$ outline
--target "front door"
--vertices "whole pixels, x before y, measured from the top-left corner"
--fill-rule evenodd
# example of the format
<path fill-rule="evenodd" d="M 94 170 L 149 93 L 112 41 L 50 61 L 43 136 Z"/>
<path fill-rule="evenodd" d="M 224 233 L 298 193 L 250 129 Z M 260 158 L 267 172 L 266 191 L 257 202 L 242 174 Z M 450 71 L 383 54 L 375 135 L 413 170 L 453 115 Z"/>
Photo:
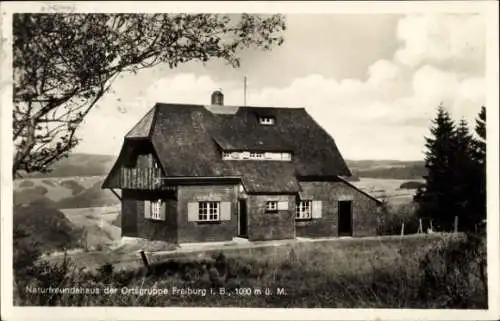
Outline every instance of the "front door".
<path fill-rule="evenodd" d="M 338 235 L 341 236 L 352 236 L 352 201 L 339 201 L 338 204 Z"/>
<path fill-rule="evenodd" d="M 238 234 L 241 237 L 248 237 L 248 226 L 247 209 L 247 205 L 246 200 L 239 200 L 239 221 L 238 225 L 239 229 Z"/>

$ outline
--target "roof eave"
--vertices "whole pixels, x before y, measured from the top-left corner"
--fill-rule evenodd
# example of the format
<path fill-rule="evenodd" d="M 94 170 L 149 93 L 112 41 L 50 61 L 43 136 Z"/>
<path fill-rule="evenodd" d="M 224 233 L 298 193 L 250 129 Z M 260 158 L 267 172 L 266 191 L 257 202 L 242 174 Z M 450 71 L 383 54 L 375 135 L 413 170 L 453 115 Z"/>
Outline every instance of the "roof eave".
<path fill-rule="evenodd" d="M 348 181 L 342 177 L 338 176 L 339 180 L 346 184 L 355 189 L 361 193 L 375 201 L 380 205 L 384 203 L 383 202 L 372 195 L 364 191 Z"/>

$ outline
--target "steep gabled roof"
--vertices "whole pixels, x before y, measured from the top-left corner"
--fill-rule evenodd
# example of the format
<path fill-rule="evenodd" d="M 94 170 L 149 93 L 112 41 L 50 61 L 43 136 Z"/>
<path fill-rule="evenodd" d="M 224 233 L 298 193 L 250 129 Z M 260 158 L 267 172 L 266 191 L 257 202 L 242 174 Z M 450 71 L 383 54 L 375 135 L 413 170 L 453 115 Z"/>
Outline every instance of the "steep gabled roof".
<path fill-rule="evenodd" d="M 127 138 L 141 138 L 148 137 L 151 132 L 152 127 L 154 118 L 155 108 L 152 108 L 125 136 Z"/>
<path fill-rule="evenodd" d="M 143 135 L 147 132 L 162 166 L 168 176 L 186 176 L 211 177 L 240 176 L 248 192 L 297 192 L 299 188 L 295 177 L 303 176 L 332 176 L 339 175 L 350 176 L 350 172 L 332 137 L 314 121 L 304 108 L 227 107 L 232 112 L 224 113 L 221 106 L 216 108 L 199 105 L 168 104 L 158 103 L 129 133 L 126 139 Z M 223 150 L 276 151 L 287 151 L 292 153 L 292 161 L 252 161 L 222 160 L 221 154 Z M 275 117 L 275 125 L 260 125 L 259 116 Z"/>

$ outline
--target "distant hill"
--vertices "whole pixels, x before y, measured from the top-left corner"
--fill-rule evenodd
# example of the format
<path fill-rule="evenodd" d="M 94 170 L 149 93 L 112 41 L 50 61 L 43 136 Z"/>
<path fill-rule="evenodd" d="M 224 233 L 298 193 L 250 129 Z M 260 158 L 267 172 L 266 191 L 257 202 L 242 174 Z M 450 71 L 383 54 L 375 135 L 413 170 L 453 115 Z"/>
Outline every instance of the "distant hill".
<path fill-rule="evenodd" d="M 113 193 L 108 190 L 101 189 L 102 181 L 97 181 L 94 185 L 73 196 L 62 199 L 56 203 L 58 208 L 63 209 L 73 208 L 96 207 L 109 206 L 119 204 L 119 200 Z"/>
<path fill-rule="evenodd" d="M 26 177 L 38 178 L 43 177 L 62 177 L 85 176 L 100 176 L 107 175 L 117 157 L 118 156 L 108 155 L 86 154 L 75 153 L 70 155 L 69 157 L 61 160 L 53 166 L 53 171 L 46 174 L 34 173 L 26 175 Z"/>
<path fill-rule="evenodd" d="M 374 178 L 393 179 L 421 179 L 427 173 L 423 161 L 408 161 L 386 160 L 345 160 L 350 169 L 354 177 Z"/>

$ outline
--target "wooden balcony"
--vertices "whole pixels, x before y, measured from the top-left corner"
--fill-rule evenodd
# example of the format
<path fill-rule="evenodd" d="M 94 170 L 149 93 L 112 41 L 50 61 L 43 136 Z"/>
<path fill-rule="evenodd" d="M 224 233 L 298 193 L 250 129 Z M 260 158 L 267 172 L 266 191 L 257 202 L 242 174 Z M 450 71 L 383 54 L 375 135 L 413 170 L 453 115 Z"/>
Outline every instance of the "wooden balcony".
<path fill-rule="evenodd" d="M 163 189 L 164 185 L 161 179 L 161 168 L 121 168 L 120 185 L 121 189 L 131 189 L 150 190 Z"/>

